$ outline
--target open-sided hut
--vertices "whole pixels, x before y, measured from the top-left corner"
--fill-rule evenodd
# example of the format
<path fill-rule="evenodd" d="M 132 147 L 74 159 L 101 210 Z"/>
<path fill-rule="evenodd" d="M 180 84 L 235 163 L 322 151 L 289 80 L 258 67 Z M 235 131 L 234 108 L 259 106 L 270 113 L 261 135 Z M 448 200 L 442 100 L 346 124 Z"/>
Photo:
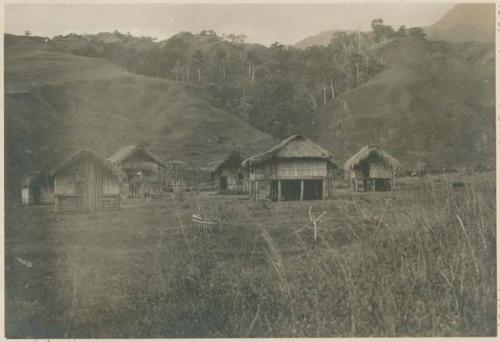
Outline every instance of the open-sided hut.
<path fill-rule="evenodd" d="M 260 154 L 250 157 L 243 161 L 241 165 L 247 171 L 248 187 L 251 196 L 256 199 L 261 198 L 262 194 L 267 193 L 270 199 L 274 201 L 305 200 L 323 199 L 331 196 L 332 170 L 336 168 L 332 160 L 332 154 L 328 151 L 310 140 L 300 135 L 293 135 L 269 150 Z"/>
<path fill-rule="evenodd" d="M 143 198 L 151 196 L 156 196 L 161 193 L 162 185 L 162 169 L 164 166 L 161 160 L 155 156 L 147 149 L 143 146 L 139 145 L 130 145 L 122 148 L 108 158 L 110 162 L 121 170 L 125 177 L 121 187 L 121 194 L 129 198 Z"/>
<path fill-rule="evenodd" d="M 216 184 L 217 191 L 223 193 L 244 193 L 244 172 L 242 168 L 241 164 L 244 158 L 239 152 L 233 151 L 225 160 L 216 167 L 213 173 L 213 177 Z"/>
<path fill-rule="evenodd" d="M 393 188 L 393 182 L 397 169 L 401 166 L 399 162 L 385 151 L 374 145 L 368 145 L 363 147 L 345 163 L 344 167 L 346 176 L 350 181 L 352 191 L 387 191 Z"/>
<path fill-rule="evenodd" d="M 22 182 L 21 195 L 22 205 L 33 205 L 47 203 L 53 203 L 54 199 L 53 194 L 54 189 L 53 184 L 53 180 L 51 176 L 45 175 L 39 172 L 33 172 L 24 176 Z"/>
<path fill-rule="evenodd" d="M 120 172 L 108 160 L 94 152 L 89 150 L 81 150 L 76 153 L 55 167 L 51 172 L 54 179 L 54 186 L 55 208 L 56 212 L 68 212 L 95 211 L 99 209 L 118 208 L 120 201 Z"/>

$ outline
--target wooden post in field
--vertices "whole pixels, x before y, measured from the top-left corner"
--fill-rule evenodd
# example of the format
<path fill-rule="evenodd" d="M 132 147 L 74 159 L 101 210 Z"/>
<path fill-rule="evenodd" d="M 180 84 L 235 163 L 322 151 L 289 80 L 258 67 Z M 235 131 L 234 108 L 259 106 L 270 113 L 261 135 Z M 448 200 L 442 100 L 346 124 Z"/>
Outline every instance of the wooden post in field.
<path fill-rule="evenodd" d="M 322 213 L 317 217 L 312 213 L 312 206 L 310 206 L 308 211 L 310 220 L 312 225 L 314 241 L 317 242 L 318 232 L 319 226 L 317 225 L 321 222 L 321 218 L 328 213 L 325 211 Z"/>

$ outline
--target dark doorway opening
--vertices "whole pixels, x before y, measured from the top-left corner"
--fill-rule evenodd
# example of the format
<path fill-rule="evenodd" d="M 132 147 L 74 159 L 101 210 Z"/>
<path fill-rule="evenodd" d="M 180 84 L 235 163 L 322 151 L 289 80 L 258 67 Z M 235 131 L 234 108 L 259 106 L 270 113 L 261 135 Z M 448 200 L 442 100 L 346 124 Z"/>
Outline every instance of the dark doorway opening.
<path fill-rule="evenodd" d="M 33 186 L 31 190 L 32 190 L 33 198 L 33 203 L 38 204 L 40 204 L 41 200 L 41 190 L 39 186 Z"/>
<path fill-rule="evenodd" d="M 374 185 L 375 189 L 373 190 L 378 191 L 390 191 L 391 189 L 391 184 L 390 179 L 377 179 L 373 180 L 375 181 Z"/>
<path fill-rule="evenodd" d="M 220 190 L 227 190 L 228 186 L 227 177 L 225 176 L 221 176 L 220 179 Z"/>
<path fill-rule="evenodd" d="M 318 200 L 323 198 L 323 180 L 304 180 L 304 188 L 303 199 L 306 200 Z"/>
<path fill-rule="evenodd" d="M 299 180 L 282 180 L 281 183 L 281 192 L 282 200 L 287 201 L 291 201 L 300 200 L 301 186 L 301 181 Z"/>
<path fill-rule="evenodd" d="M 365 178 L 369 178 L 370 172 L 370 170 L 369 163 L 365 162 L 363 163 L 362 164 L 362 169 L 363 177 Z"/>

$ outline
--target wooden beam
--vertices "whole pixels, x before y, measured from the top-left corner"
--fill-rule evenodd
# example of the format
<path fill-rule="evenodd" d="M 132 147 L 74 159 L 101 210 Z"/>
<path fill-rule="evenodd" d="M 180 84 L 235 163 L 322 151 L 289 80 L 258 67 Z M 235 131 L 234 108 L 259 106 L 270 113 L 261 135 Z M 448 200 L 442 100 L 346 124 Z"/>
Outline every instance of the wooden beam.
<path fill-rule="evenodd" d="M 281 180 L 278 180 L 278 188 L 277 201 L 281 201 Z"/>
<path fill-rule="evenodd" d="M 300 182 L 301 185 L 300 194 L 300 198 L 301 202 L 303 200 L 304 190 L 304 180 L 302 179 L 300 180 L 301 184 Z"/>
<path fill-rule="evenodd" d="M 159 178 L 159 196 L 161 196 L 162 190 L 162 169 L 160 164 L 158 162 L 157 166 L 158 164 Z"/>

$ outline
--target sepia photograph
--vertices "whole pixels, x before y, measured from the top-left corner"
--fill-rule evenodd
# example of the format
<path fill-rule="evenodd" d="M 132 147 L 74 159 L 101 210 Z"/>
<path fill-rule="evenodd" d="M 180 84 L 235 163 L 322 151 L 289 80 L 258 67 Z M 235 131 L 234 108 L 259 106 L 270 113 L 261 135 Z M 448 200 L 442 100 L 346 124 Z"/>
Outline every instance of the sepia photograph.
<path fill-rule="evenodd" d="M 38 2 L 8 2 L 3 5 L 4 149 L 4 337 L 9 339 L 198 338 L 497 337 L 496 160 L 496 110 L 495 76 L 496 3 L 398 2 L 265 2 Z"/>

